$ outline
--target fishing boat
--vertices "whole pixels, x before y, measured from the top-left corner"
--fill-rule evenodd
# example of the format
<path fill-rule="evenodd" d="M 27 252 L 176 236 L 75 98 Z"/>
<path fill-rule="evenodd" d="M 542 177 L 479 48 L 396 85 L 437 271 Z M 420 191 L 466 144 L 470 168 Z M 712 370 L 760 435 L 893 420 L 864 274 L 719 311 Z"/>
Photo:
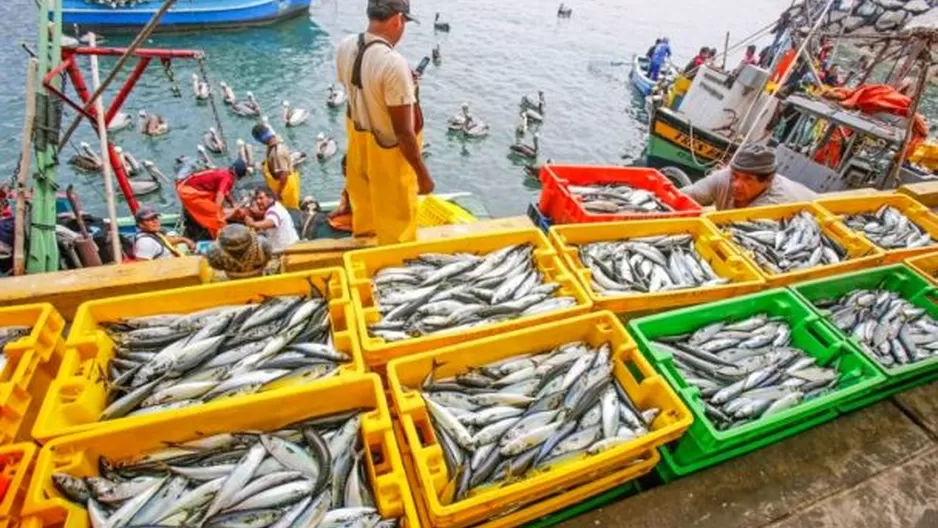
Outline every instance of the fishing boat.
<path fill-rule="evenodd" d="M 312 0 L 188 0 L 176 4 L 164 15 L 156 32 L 181 32 L 189 30 L 226 29 L 266 25 L 307 13 Z M 68 26 L 77 25 L 83 29 L 106 33 L 133 32 L 143 27 L 162 6 L 164 0 L 62 0 L 63 24 Z"/>
<path fill-rule="evenodd" d="M 633 57 L 631 70 L 629 79 L 634 89 L 643 97 L 650 95 L 654 87 L 659 82 L 653 80 L 647 76 L 648 68 L 650 61 L 646 57 L 635 54 Z M 677 75 L 676 69 L 669 63 L 666 63 L 662 69 L 661 74 L 662 79 L 666 84 L 671 82 Z"/>
<path fill-rule="evenodd" d="M 707 170 L 732 157 L 740 140 L 752 130 L 763 131 L 778 101 L 765 88 L 769 78 L 769 72 L 755 65 L 746 65 L 730 83 L 728 72 L 702 65 L 685 93 L 652 106 L 648 140 L 645 153 L 647 164 L 656 167 L 675 166 L 695 177 L 702 176 Z M 759 114 L 763 105 L 768 105 L 768 112 Z M 684 77 L 680 77 L 674 86 L 683 84 Z"/>

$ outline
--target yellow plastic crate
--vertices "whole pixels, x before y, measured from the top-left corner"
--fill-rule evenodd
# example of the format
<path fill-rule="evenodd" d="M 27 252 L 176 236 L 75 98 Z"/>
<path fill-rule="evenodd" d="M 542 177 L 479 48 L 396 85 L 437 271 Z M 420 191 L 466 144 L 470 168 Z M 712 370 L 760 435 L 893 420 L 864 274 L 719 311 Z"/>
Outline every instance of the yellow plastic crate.
<path fill-rule="evenodd" d="M 592 304 L 588 296 L 574 276 L 566 268 L 541 231 L 533 227 L 527 229 L 494 231 L 440 240 L 415 242 L 349 252 L 344 255 L 345 268 L 349 276 L 352 302 L 366 364 L 372 368 L 383 367 L 392 359 L 474 339 L 588 312 Z M 559 283 L 561 287 L 555 295 L 573 297 L 578 301 L 574 307 L 472 328 L 438 333 L 394 342 L 368 335 L 368 324 L 379 321 L 380 315 L 370 278 L 381 268 L 402 265 L 405 261 L 430 252 L 448 253 L 467 252 L 485 254 L 514 244 L 530 244 L 534 246 L 533 259 L 547 281 Z"/>
<path fill-rule="evenodd" d="M 721 231 L 724 238 L 745 257 L 749 260 L 765 279 L 768 287 L 778 287 L 798 282 L 872 267 L 881 263 L 884 257 L 883 252 L 877 248 L 863 237 L 849 229 L 833 215 L 812 202 L 799 203 L 757 207 L 709 213 L 703 217 L 715 224 Z M 818 219 L 822 231 L 844 248 L 851 259 L 837 264 L 821 266 L 778 274 L 771 273 L 759 266 L 751 256 L 749 251 L 735 244 L 728 232 L 722 231 L 723 226 L 736 222 L 759 219 L 781 220 L 791 217 L 801 211 L 807 211 Z"/>
<path fill-rule="evenodd" d="M 565 490 L 574 488 L 625 469 L 628 463 L 640 455 L 679 438 L 693 421 L 690 412 L 667 383 L 641 354 L 615 314 L 604 311 L 478 340 L 392 361 L 386 369 L 391 396 L 405 436 L 406 451 L 412 457 L 417 476 L 414 486 L 424 504 L 432 526 L 460 527 L 473 525 L 511 512 Z M 614 374 L 633 401 L 642 409 L 653 407 L 662 409 L 649 434 L 599 454 L 576 460 L 526 479 L 487 490 L 455 503 L 443 505 L 437 497 L 451 479 L 422 397 L 412 388 L 419 387 L 429 371 L 436 366 L 436 376 L 442 378 L 453 376 L 469 368 L 520 354 L 542 352 L 572 341 L 584 341 L 593 346 L 610 343 L 615 364 Z M 557 509 L 569 503 L 562 499 L 549 503 Z M 541 508 L 539 516 L 554 511 Z"/>
<path fill-rule="evenodd" d="M 353 357 L 353 362 L 343 367 L 338 376 L 342 377 L 364 372 L 364 366 L 355 331 L 344 271 L 338 267 L 276 276 L 90 301 L 80 307 L 73 322 L 67 343 L 65 356 L 57 377 L 48 391 L 33 429 L 33 436 L 41 442 L 103 426 L 110 427 L 118 423 L 144 423 L 155 414 L 98 422 L 99 415 L 106 406 L 106 389 L 100 378 L 114 354 L 114 343 L 101 328 L 100 323 L 130 317 L 169 313 L 187 313 L 222 305 L 262 301 L 263 297 L 308 293 L 311 282 L 327 295 L 335 348 Z M 191 415 L 209 407 L 214 407 L 224 402 L 211 403 L 157 413 Z M 256 394 L 230 398 L 235 401 L 253 398 Z"/>
<path fill-rule="evenodd" d="M 892 193 L 857 197 L 849 197 L 822 199 L 816 202 L 821 208 L 842 220 L 844 216 L 866 213 L 874 213 L 882 206 L 889 205 L 899 210 L 912 222 L 938 240 L 938 216 L 912 198 L 903 194 Z M 865 236 L 863 232 L 855 231 L 858 235 L 862 236 L 884 253 L 884 263 L 897 263 L 909 257 L 931 252 L 938 250 L 938 245 L 932 245 L 919 248 L 905 249 L 891 249 L 881 248 L 872 240 Z"/>
<path fill-rule="evenodd" d="M 938 248 L 929 253 L 905 259 L 905 263 L 917 272 L 934 284 L 938 284 Z"/>
<path fill-rule="evenodd" d="M 0 497 L 0 528 L 17 525 L 20 518 L 29 483 L 37 448 L 36 444 L 29 441 L 0 447 L 0 475 L 10 482 L 5 494 Z"/>
<path fill-rule="evenodd" d="M 93 476 L 98 474 L 98 460 L 101 456 L 118 460 L 163 447 L 172 442 L 183 442 L 214 434 L 250 430 L 273 430 L 298 421 L 360 408 L 371 410 L 362 419 L 361 431 L 368 473 L 378 509 L 385 517 L 403 517 L 403 526 L 412 528 L 420 526 L 396 441 L 392 429 L 391 418 L 380 381 L 374 373 L 340 379 L 333 378 L 326 382 L 267 393 L 217 406 L 199 408 L 199 412 L 182 415 L 161 414 L 144 423 L 126 423 L 105 427 L 50 441 L 40 452 L 24 508 L 24 515 L 34 517 L 33 526 L 60 526 L 64 528 L 87 528 L 90 524 L 85 509 L 64 498 L 54 486 L 51 476 L 57 471 L 79 476 Z"/>
<path fill-rule="evenodd" d="M 468 224 L 477 222 L 477 219 L 471 214 L 460 206 L 431 194 L 422 198 L 418 207 L 417 220 L 419 227 L 431 227 L 444 225 L 461 224 Z"/>
<path fill-rule="evenodd" d="M 756 291 L 764 287 L 765 281 L 757 269 L 734 249 L 709 222 L 696 218 L 620 222 L 592 224 L 573 224 L 551 227 L 550 238 L 589 295 L 596 309 L 608 309 L 620 314 L 637 315 L 669 308 L 679 307 L 725 299 Z M 608 295 L 595 291 L 591 284 L 592 271 L 580 261 L 578 247 L 589 243 L 659 235 L 673 235 L 688 234 L 694 236 L 694 245 L 701 257 L 707 261 L 717 274 L 732 281 L 725 285 L 651 293 L 629 293 L 618 295 Z"/>
<path fill-rule="evenodd" d="M 49 303 L 37 304 L 0 308 L 0 325 L 31 325 L 32 330 L 29 335 L 6 345 L 2 352 L 6 355 L 7 362 L 0 376 L 0 445 L 21 441 L 31 440 L 31 430 L 43 400 L 60 367 L 65 350 L 62 334 L 65 323 L 63 318 Z"/>

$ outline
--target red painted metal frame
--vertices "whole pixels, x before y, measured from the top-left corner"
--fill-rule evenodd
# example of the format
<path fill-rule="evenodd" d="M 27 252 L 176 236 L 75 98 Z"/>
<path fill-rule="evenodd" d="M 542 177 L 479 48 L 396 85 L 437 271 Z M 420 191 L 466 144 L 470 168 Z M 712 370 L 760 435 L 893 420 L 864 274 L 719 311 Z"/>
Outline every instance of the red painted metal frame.
<path fill-rule="evenodd" d="M 80 114 L 88 119 L 90 124 L 96 128 L 97 114 L 94 106 L 85 109 L 92 96 L 92 92 L 87 85 L 76 60 L 78 56 L 122 56 L 127 48 L 99 47 L 62 48 L 62 62 L 42 79 L 43 86 Z M 193 50 L 149 49 L 138 49 L 132 55 L 140 59 L 106 110 L 105 122 L 109 125 L 124 103 L 153 58 L 159 59 L 165 65 L 173 59 L 197 59 L 204 56 L 201 51 Z M 139 205 L 133 193 L 126 173 L 113 143 L 109 141 L 107 154 L 120 188 L 133 215 L 137 212 Z M 82 103 L 74 101 L 53 85 L 52 80 L 63 73 L 67 73 Z"/>

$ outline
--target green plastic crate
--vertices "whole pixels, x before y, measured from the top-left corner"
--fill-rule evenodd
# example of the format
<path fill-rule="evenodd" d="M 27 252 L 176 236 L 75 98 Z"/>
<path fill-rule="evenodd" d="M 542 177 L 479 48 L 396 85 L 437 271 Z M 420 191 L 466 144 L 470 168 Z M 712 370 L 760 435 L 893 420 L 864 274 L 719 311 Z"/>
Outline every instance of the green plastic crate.
<path fill-rule="evenodd" d="M 613 502 L 626 499 L 638 494 L 642 489 L 640 485 L 637 481 L 632 481 L 602 493 L 575 505 L 526 524 L 524 528 L 548 528 L 607 505 Z"/>
<path fill-rule="evenodd" d="M 938 320 L 938 305 L 933 300 L 938 293 L 934 285 L 905 264 L 899 264 L 791 285 L 791 290 L 808 304 L 815 313 L 819 314 L 828 327 L 857 351 L 869 357 L 865 350 L 857 340 L 841 331 L 813 305 L 814 301 L 839 297 L 855 290 L 882 288 L 895 292 L 915 305 L 924 309 L 932 317 Z M 892 395 L 938 379 L 938 355 L 927 360 L 905 365 L 886 367 L 870 357 L 870 361 L 885 375 L 886 381 L 874 391 L 862 397 L 850 401 L 841 406 L 843 411 L 863 407 Z"/>
<path fill-rule="evenodd" d="M 867 394 L 884 382 L 885 376 L 864 355 L 848 344 L 819 317 L 810 306 L 788 289 L 775 289 L 760 293 L 646 317 L 632 321 L 629 327 L 642 352 L 653 361 L 658 371 L 666 378 L 685 401 L 696 419 L 682 438 L 667 447 L 674 467 L 682 468 L 685 474 L 711 466 L 765 446 L 836 417 L 841 403 Z M 817 359 L 820 365 L 836 367 L 842 375 L 842 383 L 838 390 L 765 418 L 724 431 L 717 430 L 704 412 L 704 405 L 698 389 L 687 384 L 676 368 L 670 353 L 653 349 L 650 342 L 659 337 L 688 333 L 714 322 L 740 320 L 759 313 L 783 317 L 792 328 L 792 344 Z"/>

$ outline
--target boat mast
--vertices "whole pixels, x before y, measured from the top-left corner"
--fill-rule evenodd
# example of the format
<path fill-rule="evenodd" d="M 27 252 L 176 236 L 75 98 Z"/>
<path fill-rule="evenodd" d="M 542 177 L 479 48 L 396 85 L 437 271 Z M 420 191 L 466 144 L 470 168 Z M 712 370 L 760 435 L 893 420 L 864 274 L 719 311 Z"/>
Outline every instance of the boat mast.
<path fill-rule="evenodd" d="M 52 98 L 41 82 L 36 84 L 36 111 L 35 140 L 36 170 L 31 202 L 30 247 L 26 268 L 28 273 L 39 273 L 59 270 L 59 252 L 56 237 L 56 168 L 58 139 L 61 116 L 61 103 Z M 58 66 L 61 60 L 62 0 L 41 0 L 39 12 L 39 78 L 45 77 L 50 71 Z M 53 80 L 56 87 L 61 87 L 61 78 Z"/>

